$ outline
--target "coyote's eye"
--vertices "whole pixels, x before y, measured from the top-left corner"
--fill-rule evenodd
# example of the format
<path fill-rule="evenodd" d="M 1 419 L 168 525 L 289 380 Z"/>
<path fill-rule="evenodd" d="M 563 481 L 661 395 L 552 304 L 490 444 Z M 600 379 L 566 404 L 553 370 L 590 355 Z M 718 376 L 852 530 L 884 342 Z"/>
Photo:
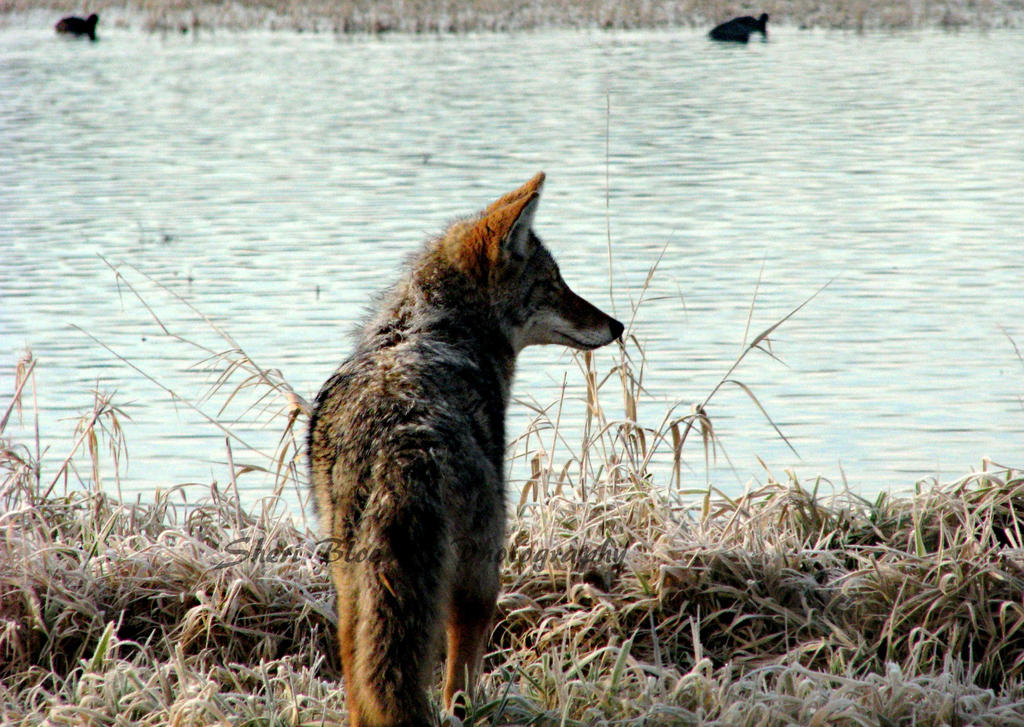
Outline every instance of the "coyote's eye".
<path fill-rule="evenodd" d="M 524 296 L 525 308 L 529 310 L 533 308 L 545 295 L 550 290 L 551 286 L 547 281 L 540 280 L 536 280 L 531 283 Z"/>

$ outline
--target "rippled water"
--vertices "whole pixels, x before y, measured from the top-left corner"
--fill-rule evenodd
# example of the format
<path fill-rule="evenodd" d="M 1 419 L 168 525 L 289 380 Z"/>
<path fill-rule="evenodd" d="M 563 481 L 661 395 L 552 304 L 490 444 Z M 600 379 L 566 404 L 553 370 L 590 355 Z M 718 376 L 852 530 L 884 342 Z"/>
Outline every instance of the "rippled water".
<path fill-rule="evenodd" d="M 168 387 L 196 398 L 205 378 L 188 370 L 203 354 L 165 337 L 102 259 L 120 266 L 172 331 L 224 349 L 195 314 L 126 264 L 164 285 L 220 324 L 264 366 L 279 368 L 299 392 L 311 397 L 351 346 L 350 331 L 373 293 L 393 280 L 403 256 L 454 216 L 475 210 L 543 168 L 549 177 L 537 225 L 577 291 L 610 309 L 606 235 L 612 240 L 614 309 L 623 318 L 660 258 L 633 329 L 646 349 L 644 422 L 656 426 L 669 405 L 703 399 L 740 349 L 755 288 L 752 334 L 777 320 L 831 279 L 831 286 L 773 335 L 774 359 L 752 356 L 734 375 L 752 389 L 801 456 L 794 456 L 739 387 L 723 389 L 708 407 L 736 473 L 721 456 L 710 478 L 730 493 L 763 474 L 757 455 L 778 475 L 791 466 L 805 479 L 820 474 L 870 493 L 932 475 L 952 479 L 989 457 L 1005 464 L 1024 464 L 1024 368 L 1010 339 L 1024 350 L 1024 33 L 859 35 L 775 29 L 770 42 L 734 48 L 712 45 L 698 32 L 566 33 L 377 39 L 259 33 L 164 37 L 111 29 L 96 44 L 67 42 L 45 31 L 0 30 L 0 388 L 12 391 L 14 363 L 27 344 L 36 355 L 46 466 L 53 473 L 69 446 L 76 414 L 91 405 L 90 389 L 113 391 L 131 418 L 126 493 L 188 481 L 225 480 L 223 435 L 78 330 L 85 329 Z M 528 351 L 521 363 L 516 395 L 545 404 L 556 398 L 564 379 L 577 396 L 581 377 L 569 353 L 546 347 Z M 705 483 L 703 453 L 694 441 L 683 486 Z M 271 449 L 278 434 L 242 422 L 243 436 Z M 251 474 L 240 481 L 256 496 L 267 481 Z M 521 430 L 529 410 L 516 406 L 509 432 Z M 572 403 L 562 416 L 571 430 L 582 408 Z"/>

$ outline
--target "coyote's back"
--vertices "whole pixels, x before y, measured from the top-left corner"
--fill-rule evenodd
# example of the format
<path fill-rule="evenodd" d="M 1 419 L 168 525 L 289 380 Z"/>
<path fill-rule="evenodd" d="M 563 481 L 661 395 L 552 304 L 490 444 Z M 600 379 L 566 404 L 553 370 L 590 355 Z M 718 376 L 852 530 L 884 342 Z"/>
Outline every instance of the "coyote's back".
<path fill-rule="evenodd" d="M 597 348 L 621 336 L 623 325 L 574 294 L 565 284 L 553 259 L 531 228 L 544 178 L 543 172 L 476 215 L 454 223 L 442 236 L 428 244 L 362 331 L 355 351 L 324 385 L 317 398 L 308 436 L 312 483 L 322 530 L 333 542 L 330 570 L 338 595 L 338 631 L 351 726 L 436 724 L 427 691 L 443 633 L 447 642 L 446 708 L 458 710 L 454 695 L 472 690 L 490 628 L 499 587 L 498 554 L 504 542 L 504 421 L 517 353 L 529 344 L 557 343 L 583 349 Z"/>

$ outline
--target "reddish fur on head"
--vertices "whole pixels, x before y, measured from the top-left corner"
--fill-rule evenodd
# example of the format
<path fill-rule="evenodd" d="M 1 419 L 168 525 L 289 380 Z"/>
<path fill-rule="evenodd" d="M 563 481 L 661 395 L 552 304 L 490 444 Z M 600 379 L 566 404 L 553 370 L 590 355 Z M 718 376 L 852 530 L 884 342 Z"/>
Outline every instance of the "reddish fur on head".
<path fill-rule="evenodd" d="M 448 259 L 466 274 L 479 279 L 485 279 L 489 271 L 501 262 L 502 243 L 509 234 L 526 207 L 531 201 L 538 197 L 545 178 L 544 172 L 540 172 L 519 188 L 503 196 L 485 208 L 477 219 L 457 223 L 450 228 L 441 243 L 441 248 Z"/>
<path fill-rule="evenodd" d="M 483 211 L 482 215 L 485 216 L 503 207 L 535 193 L 539 194 L 546 177 L 545 173 L 542 170 L 527 182 L 517 189 L 503 196 L 490 205 Z"/>

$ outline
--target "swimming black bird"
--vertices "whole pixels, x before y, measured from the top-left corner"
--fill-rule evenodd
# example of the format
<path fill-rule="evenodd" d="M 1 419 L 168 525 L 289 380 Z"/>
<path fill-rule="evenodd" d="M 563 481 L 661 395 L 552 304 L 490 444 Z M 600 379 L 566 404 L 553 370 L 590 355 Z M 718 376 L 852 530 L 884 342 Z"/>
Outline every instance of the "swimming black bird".
<path fill-rule="evenodd" d="M 750 16 L 738 17 L 717 26 L 709 32 L 709 37 L 714 40 L 747 43 L 752 32 L 759 32 L 766 37 L 766 24 L 769 18 L 768 13 L 763 13 L 756 19 Z"/>
<path fill-rule="evenodd" d="M 64 34 L 78 36 L 87 36 L 94 41 L 96 40 L 96 34 L 95 30 L 99 18 L 97 14 L 93 13 L 85 19 L 74 16 L 69 16 L 62 19 L 55 25 L 55 29 L 58 34 Z"/>

